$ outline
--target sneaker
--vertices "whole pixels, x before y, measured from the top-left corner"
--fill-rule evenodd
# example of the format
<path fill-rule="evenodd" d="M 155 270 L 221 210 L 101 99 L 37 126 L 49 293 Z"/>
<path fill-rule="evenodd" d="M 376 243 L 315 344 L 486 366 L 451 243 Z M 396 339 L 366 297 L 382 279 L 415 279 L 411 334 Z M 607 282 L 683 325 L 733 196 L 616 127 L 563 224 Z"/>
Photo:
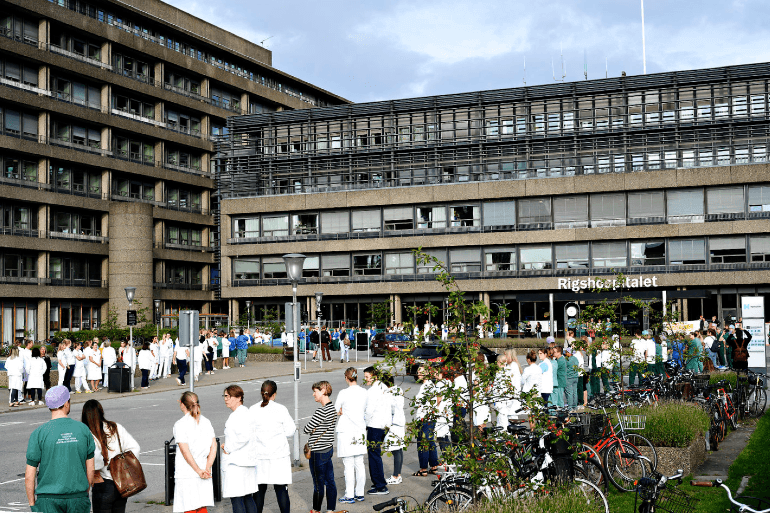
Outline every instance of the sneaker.
<path fill-rule="evenodd" d="M 344 363 L 343 359 L 341 359 L 340 362 L 343 363 Z"/>
<path fill-rule="evenodd" d="M 402 477 L 400 476 L 396 477 L 394 476 L 390 476 L 385 482 L 389 485 L 401 484 L 402 482 Z"/>
<path fill-rule="evenodd" d="M 45 405 L 44 401 L 40 400 L 39 402 L 38 400 L 38 405 L 42 405 L 41 406 Z"/>
<path fill-rule="evenodd" d="M 379 489 L 373 488 L 366 492 L 371 495 L 385 495 L 389 494 L 389 490 L 386 488 Z"/>
<path fill-rule="evenodd" d="M 182 383 L 181 380 L 178 378 L 176 378 L 176 380 L 179 386 L 180 385 L 181 387 Z"/>
<path fill-rule="evenodd" d="M 365 497 L 363 496 L 355 496 L 354 499 L 359 502 L 363 502 L 365 499 Z"/>
<path fill-rule="evenodd" d="M 338 502 L 345 504 L 354 504 L 355 502 L 355 498 L 341 497 L 343 498 L 339 498 Z"/>

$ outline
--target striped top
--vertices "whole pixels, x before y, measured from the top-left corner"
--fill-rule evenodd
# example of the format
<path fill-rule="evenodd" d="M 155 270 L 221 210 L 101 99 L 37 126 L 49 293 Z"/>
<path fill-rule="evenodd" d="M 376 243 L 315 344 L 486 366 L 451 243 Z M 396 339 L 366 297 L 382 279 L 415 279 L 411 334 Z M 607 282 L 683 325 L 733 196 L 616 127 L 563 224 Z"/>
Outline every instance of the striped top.
<path fill-rule="evenodd" d="M 310 420 L 303 430 L 305 434 L 309 434 L 309 445 L 312 452 L 326 452 L 334 446 L 335 428 L 338 416 L 333 404 L 330 400 L 326 405 L 316 409 Z"/>

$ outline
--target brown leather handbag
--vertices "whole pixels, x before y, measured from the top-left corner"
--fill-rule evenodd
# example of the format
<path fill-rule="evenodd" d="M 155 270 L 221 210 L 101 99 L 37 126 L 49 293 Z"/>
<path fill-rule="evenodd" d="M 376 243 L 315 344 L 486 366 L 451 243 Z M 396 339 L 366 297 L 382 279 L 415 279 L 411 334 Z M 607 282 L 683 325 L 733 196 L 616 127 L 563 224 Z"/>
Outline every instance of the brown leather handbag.
<path fill-rule="evenodd" d="M 113 457 L 109 463 L 109 469 L 116 487 L 122 498 L 127 498 L 135 495 L 145 489 L 147 485 L 143 470 L 139 461 L 132 451 L 123 451 L 122 448 L 119 435 L 116 429 L 120 452 Z"/>

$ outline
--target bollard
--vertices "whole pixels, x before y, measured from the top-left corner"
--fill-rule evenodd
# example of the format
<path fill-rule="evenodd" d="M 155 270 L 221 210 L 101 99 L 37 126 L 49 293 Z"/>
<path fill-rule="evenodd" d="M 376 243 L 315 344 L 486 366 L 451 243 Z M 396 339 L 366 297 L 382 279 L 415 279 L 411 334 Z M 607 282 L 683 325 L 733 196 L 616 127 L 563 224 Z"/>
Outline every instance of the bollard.
<path fill-rule="evenodd" d="M 175 480 L 174 475 L 176 451 L 177 445 L 170 443 L 174 440 L 172 436 L 172 440 L 164 442 L 165 484 L 165 494 L 164 501 L 166 506 L 173 506 Z M 222 479 L 220 461 L 221 463 L 221 448 L 220 439 L 216 437 L 216 456 L 212 468 L 213 493 L 215 502 L 222 502 Z"/>

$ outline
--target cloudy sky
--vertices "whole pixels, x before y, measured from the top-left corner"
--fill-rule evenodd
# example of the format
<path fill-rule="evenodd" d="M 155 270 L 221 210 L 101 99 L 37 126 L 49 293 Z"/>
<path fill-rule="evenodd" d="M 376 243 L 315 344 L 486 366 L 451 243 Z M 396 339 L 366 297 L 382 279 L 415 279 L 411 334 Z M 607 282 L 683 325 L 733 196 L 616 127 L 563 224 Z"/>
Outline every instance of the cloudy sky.
<path fill-rule="evenodd" d="M 640 0 L 553 0 L 545 1 L 499 0 L 485 3 L 460 0 L 385 1 L 363 0 L 228 0 L 165 0 L 178 7 L 257 43 L 271 37 L 263 44 L 273 52 L 273 66 L 356 102 L 360 102 L 523 86 L 525 59 L 527 85 L 553 83 L 552 60 L 557 78 L 561 78 L 561 47 L 568 81 L 584 80 L 584 59 L 589 79 L 609 76 L 643 74 Z M 770 28 L 765 21 L 766 0 L 646 0 L 645 7 L 647 73 L 770 61 Z"/>

